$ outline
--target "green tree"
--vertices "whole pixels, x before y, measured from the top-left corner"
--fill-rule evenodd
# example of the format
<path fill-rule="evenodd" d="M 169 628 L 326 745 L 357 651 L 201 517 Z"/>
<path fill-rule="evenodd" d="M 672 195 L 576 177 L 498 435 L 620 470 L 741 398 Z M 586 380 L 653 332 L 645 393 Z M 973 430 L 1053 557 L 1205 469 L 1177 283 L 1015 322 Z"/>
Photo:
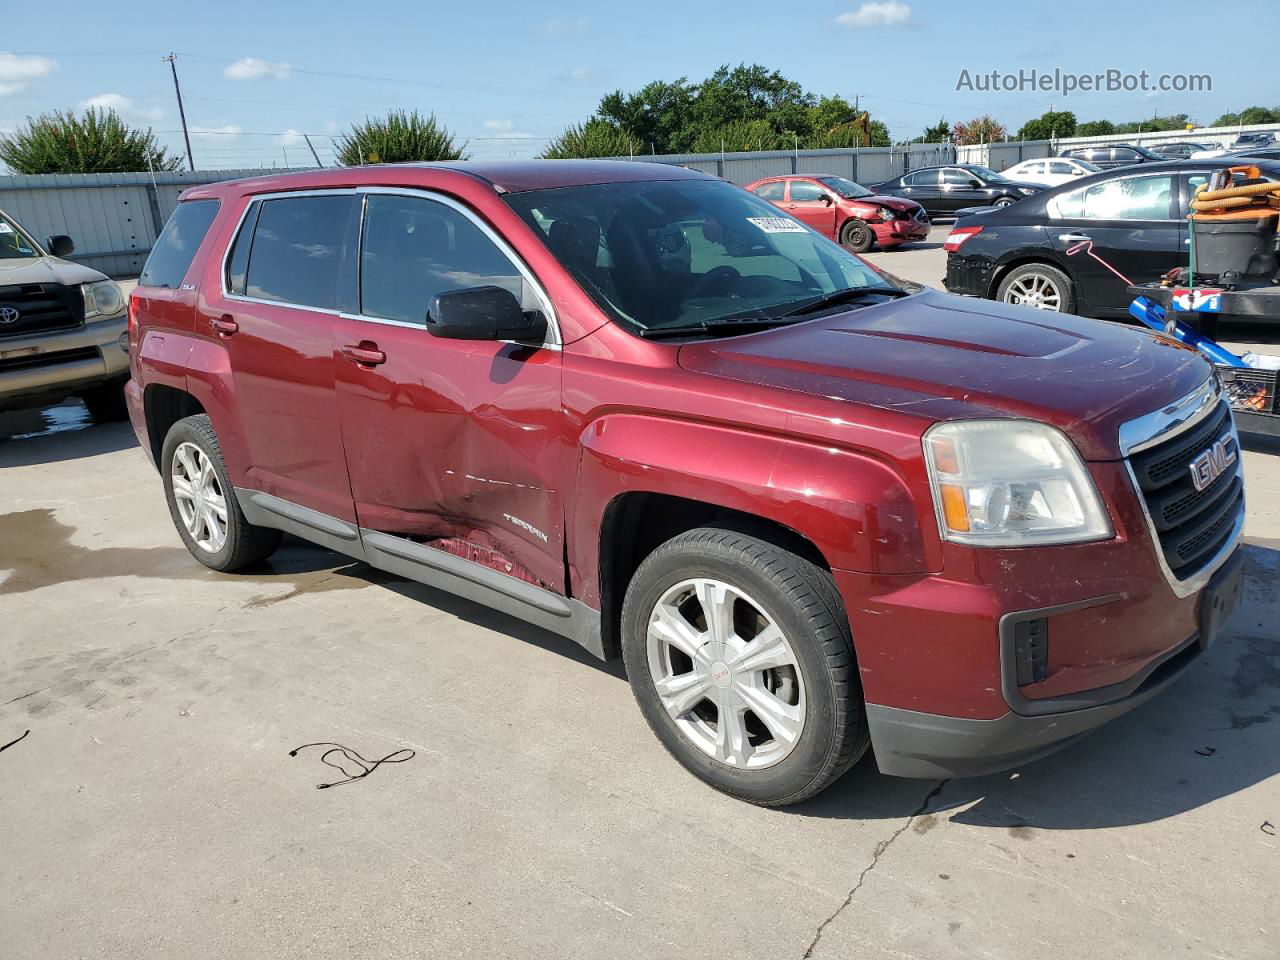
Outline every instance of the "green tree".
<path fill-rule="evenodd" d="M 0 159 L 16 174 L 143 172 L 149 170 L 176 170 L 182 168 L 182 158 L 170 155 L 158 145 L 151 129 L 130 129 L 113 110 L 91 109 L 78 116 L 72 111 L 46 113 L 34 118 L 28 117 L 24 125 L 7 135 L 0 135 Z"/>
<path fill-rule="evenodd" d="M 1115 134 L 1115 126 L 1110 120 L 1096 120 L 1079 124 L 1076 128 L 1075 135 L 1080 137 L 1097 136 L 1105 136 Z"/>
<path fill-rule="evenodd" d="M 674 82 L 653 81 L 631 95 L 618 90 L 603 96 L 597 111 L 597 117 L 630 134 L 644 152 L 668 153 L 679 152 L 687 147 L 685 140 L 692 106 L 697 90 L 683 77 Z"/>
<path fill-rule="evenodd" d="M 920 137 L 916 138 L 916 142 L 929 143 L 940 143 L 945 142 L 950 139 L 951 133 L 951 126 L 944 116 L 934 125 L 926 128 Z"/>
<path fill-rule="evenodd" d="M 1004 141 L 1008 139 L 1006 129 L 998 122 L 988 115 L 984 114 L 964 123 L 957 123 L 954 128 L 953 133 L 954 142 L 959 145 L 979 144 Z"/>
<path fill-rule="evenodd" d="M 860 115 L 860 111 L 846 99 L 838 95 L 820 97 L 810 110 L 808 120 L 810 132 L 816 136 L 848 124 Z"/>
<path fill-rule="evenodd" d="M 1178 114 L 1166 117 L 1156 116 L 1142 120 L 1125 122 L 1115 125 L 1114 130 L 1115 134 L 1124 134 L 1157 131 L 1176 130 L 1183 130 L 1188 120 L 1188 114 Z"/>
<path fill-rule="evenodd" d="M 424 116 L 416 111 L 395 110 L 390 112 L 383 118 L 368 118 L 362 123 L 355 124 L 337 143 L 337 155 L 339 163 L 349 166 L 373 163 L 399 163 L 466 159 L 465 143 L 459 146 L 451 132 L 437 122 L 434 113 Z"/>
<path fill-rule="evenodd" d="M 1271 123 L 1280 122 L 1280 108 L 1269 109 L 1257 106 L 1253 106 L 1241 111 L 1239 123 L 1246 125 Z"/>
<path fill-rule="evenodd" d="M 810 133 L 811 111 L 817 104 L 816 98 L 804 90 L 799 83 L 787 79 L 778 70 L 771 71 L 758 64 L 733 66 L 723 65 L 699 85 L 690 112 L 690 121 L 698 131 L 685 139 L 696 139 L 701 132 L 726 127 L 734 122 L 760 120 L 766 122 L 775 132 L 806 136 Z"/>
<path fill-rule="evenodd" d="M 552 141 L 539 156 L 544 159 L 560 159 L 627 156 L 635 152 L 639 145 L 631 136 L 614 124 L 598 118 L 594 118 L 583 123 L 569 126 L 562 134 Z"/>
<path fill-rule="evenodd" d="M 1070 111 L 1048 111 L 1039 117 L 1027 121 L 1019 130 L 1017 135 L 1020 140 L 1046 140 L 1075 136 L 1077 122 L 1074 113 Z"/>

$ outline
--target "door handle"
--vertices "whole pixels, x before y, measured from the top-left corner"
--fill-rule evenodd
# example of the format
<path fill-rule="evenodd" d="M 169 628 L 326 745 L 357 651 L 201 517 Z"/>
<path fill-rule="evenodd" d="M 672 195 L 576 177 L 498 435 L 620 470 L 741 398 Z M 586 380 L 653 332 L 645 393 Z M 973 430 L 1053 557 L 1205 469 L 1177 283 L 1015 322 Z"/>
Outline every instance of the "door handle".
<path fill-rule="evenodd" d="M 238 325 L 231 315 L 225 314 L 219 317 L 211 317 L 208 322 L 213 331 L 225 338 L 230 336 L 238 332 Z"/>
<path fill-rule="evenodd" d="M 369 341 L 363 341 L 358 345 L 345 345 L 341 347 L 341 353 L 347 359 L 361 366 L 371 367 L 384 363 L 387 359 L 385 353 L 377 348 L 376 344 Z"/>
<path fill-rule="evenodd" d="M 1067 233 L 1059 235 L 1059 240 L 1064 243 L 1071 244 L 1086 242 L 1092 239 L 1085 235 L 1077 233 Z"/>

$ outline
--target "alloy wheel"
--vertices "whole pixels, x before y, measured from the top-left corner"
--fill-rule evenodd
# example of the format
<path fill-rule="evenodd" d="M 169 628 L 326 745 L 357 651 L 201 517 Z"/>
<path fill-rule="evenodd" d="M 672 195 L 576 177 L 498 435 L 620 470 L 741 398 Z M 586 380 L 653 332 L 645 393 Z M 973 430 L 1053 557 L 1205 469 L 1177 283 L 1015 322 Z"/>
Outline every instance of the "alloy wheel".
<path fill-rule="evenodd" d="M 227 538 L 227 508 L 224 494 L 211 460 L 199 446 L 189 442 L 183 442 L 175 449 L 171 466 L 171 485 L 178 511 L 189 535 L 197 547 L 212 554 L 222 550 Z"/>
<path fill-rule="evenodd" d="M 1004 301 L 1008 303 L 1022 305 L 1048 311 L 1061 312 L 1063 308 L 1064 296 L 1058 285 L 1051 277 L 1037 273 L 1029 273 L 1017 278 L 1010 283 L 1005 291 Z"/>
<path fill-rule="evenodd" d="M 650 612 L 646 641 L 648 666 L 659 699 L 680 733 L 705 754 L 730 767 L 756 769 L 772 766 L 789 756 L 801 736 L 805 715 L 805 688 L 795 652 L 783 631 L 761 605 L 742 590 L 723 581 L 707 578 L 685 580 L 667 589 Z"/>

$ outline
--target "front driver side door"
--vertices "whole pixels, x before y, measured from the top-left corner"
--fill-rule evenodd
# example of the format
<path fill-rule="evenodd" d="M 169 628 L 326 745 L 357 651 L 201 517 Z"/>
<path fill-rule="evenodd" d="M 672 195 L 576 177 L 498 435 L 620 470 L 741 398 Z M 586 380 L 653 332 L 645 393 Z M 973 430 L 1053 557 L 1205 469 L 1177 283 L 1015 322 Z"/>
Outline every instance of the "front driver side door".
<path fill-rule="evenodd" d="M 810 181 L 802 180 L 790 180 L 789 185 L 789 197 L 786 208 L 790 214 L 826 236 L 834 239 L 836 212 L 835 202 L 822 187 Z"/>
<path fill-rule="evenodd" d="M 551 304 L 526 267 L 481 220 L 452 198 L 435 193 L 373 189 L 363 192 L 364 212 L 360 257 L 360 312 L 340 317 L 333 344 L 342 431 L 358 522 L 368 543 L 368 531 L 436 546 L 551 590 L 564 591 L 563 494 L 574 458 L 561 411 L 561 358 Z M 549 320 L 549 342 L 543 345 L 444 339 L 429 335 L 425 322 L 429 301 L 442 291 L 493 284 L 513 292 L 526 310 L 540 310 Z"/>

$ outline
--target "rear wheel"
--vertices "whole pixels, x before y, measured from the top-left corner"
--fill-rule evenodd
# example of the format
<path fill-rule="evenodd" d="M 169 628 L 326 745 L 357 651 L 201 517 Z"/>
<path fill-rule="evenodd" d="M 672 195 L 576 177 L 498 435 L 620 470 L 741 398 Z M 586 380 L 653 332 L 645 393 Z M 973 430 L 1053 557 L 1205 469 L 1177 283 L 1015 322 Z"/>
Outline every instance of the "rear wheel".
<path fill-rule="evenodd" d="M 992 206 L 997 209 L 1002 209 L 1011 205 L 1015 200 L 1008 197 L 1002 197 L 995 201 Z"/>
<path fill-rule="evenodd" d="M 202 414 L 179 420 L 170 430 L 164 442 L 161 459 L 164 488 L 172 519 L 189 552 L 203 564 L 221 572 L 230 572 L 264 560 L 279 546 L 282 535 L 278 530 L 251 525 L 245 518 L 226 473 L 215 433 L 207 416 Z"/>
<path fill-rule="evenodd" d="M 859 219 L 849 219 L 842 228 L 840 235 L 840 243 L 852 252 L 857 253 L 864 253 L 871 249 L 874 242 L 874 234 L 866 222 Z"/>
<path fill-rule="evenodd" d="M 758 805 L 780 806 L 807 799 L 833 783 L 866 751 L 868 740 L 851 639 L 840 598 L 830 574 L 804 557 L 755 536 L 729 529 L 699 528 L 676 537 L 659 547 L 640 565 L 628 589 L 623 610 L 623 652 L 629 679 L 642 713 L 662 743 L 683 766 L 715 788 Z"/>
<path fill-rule="evenodd" d="M 1028 306 L 1052 312 L 1073 312 L 1075 308 L 1075 299 L 1072 281 L 1062 270 L 1044 263 L 1032 263 L 1015 268 L 1002 279 L 997 290 L 996 299 L 1007 303 Z"/>

